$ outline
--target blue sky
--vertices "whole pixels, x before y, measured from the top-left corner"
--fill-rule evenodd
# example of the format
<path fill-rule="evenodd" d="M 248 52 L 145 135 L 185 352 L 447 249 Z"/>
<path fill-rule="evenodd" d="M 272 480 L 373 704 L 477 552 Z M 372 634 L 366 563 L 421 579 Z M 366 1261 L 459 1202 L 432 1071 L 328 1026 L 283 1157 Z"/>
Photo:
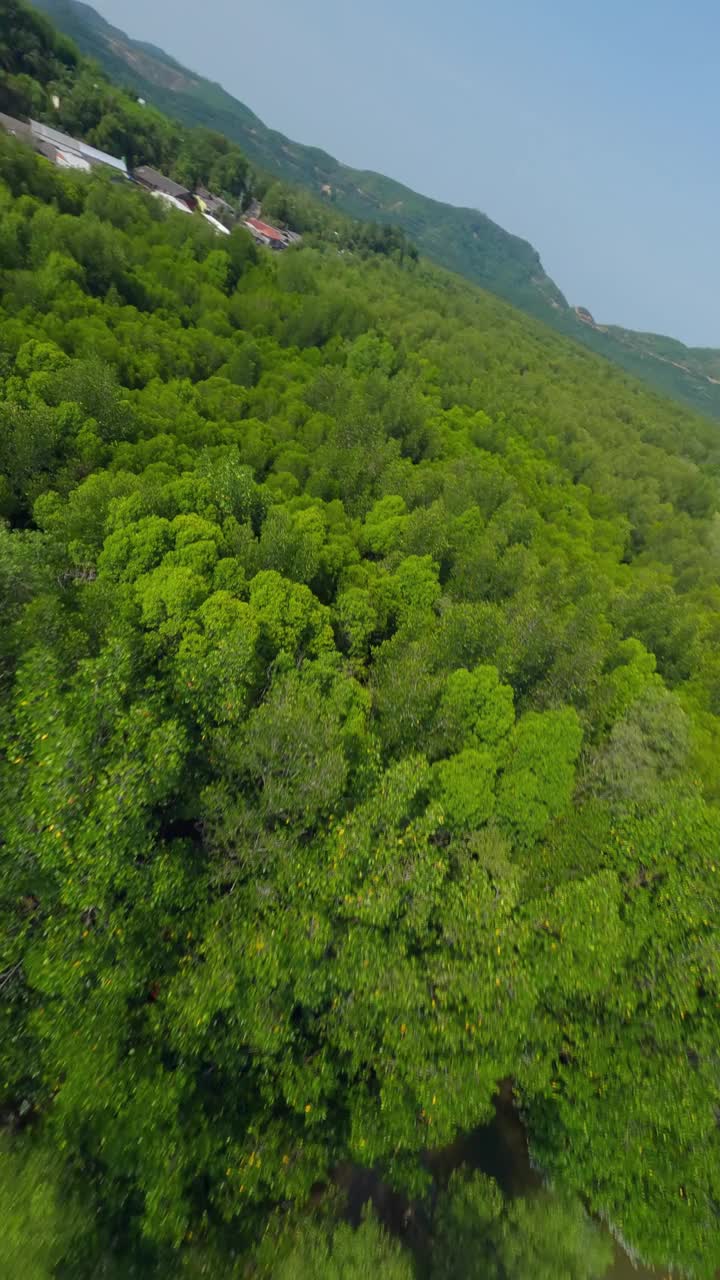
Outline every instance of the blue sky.
<path fill-rule="evenodd" d="M 426 194 L 479 209 L 536 246 L 547 269 L 571 302 L 589 307 L 598 320 L 667 333 L 695 345 L 720 346 L 720 150 L 718 146 L 720 10 L 717 0 L 380 0 L 272 0 L 271 4 L 230 0 L 94 0 L 98 10 L 132 36 L 157 43 L 182 62 L 220 82 L 270 124 L 298 141 L 321 146 L 350 165 L 381 171 Z"/>

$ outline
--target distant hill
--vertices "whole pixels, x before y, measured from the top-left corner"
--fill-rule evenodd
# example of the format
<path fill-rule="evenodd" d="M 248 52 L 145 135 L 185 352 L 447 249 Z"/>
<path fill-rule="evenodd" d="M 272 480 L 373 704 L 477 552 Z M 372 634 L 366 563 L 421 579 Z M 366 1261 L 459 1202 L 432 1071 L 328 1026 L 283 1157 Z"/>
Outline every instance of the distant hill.
<path fill-rule="evenodd" d="M 296 143 L 265 125 L 249 108 L 213 82 L 182 66 L 162 49 L 129 37 L 80 0 L 36 0 L 36 5 L 109 74 L 170 115 L 186 123 L 218 130 L 240 144 L 254 164 L 283 179 L 295 183 L 354 217 L 400 225 L 428 257 L 498 295 L 643 379 L 657 390 L 677 398 L 714 417 L 720 417 L 720 350 L 689 349 L 672 339 L 594 323 L 589 313 L 573 308 L 543 268 L 539 253 L 526 241 L 509 233 L 478 210 L 454 206 L 428 198 L 381 174 L 351 169 L 320 149 Z"/>
<path fill-rule="evenodd" d="M 661 335 L 631 331 L 611 325 L 609 331 L 611 335 L 639 350 L 641 349 L 657 359 L 679 365 L 697 377 L 709 379 L 713 382 L 720 383 L 720 350 L 711 348 L 689 348 L 677 340 Z"/>

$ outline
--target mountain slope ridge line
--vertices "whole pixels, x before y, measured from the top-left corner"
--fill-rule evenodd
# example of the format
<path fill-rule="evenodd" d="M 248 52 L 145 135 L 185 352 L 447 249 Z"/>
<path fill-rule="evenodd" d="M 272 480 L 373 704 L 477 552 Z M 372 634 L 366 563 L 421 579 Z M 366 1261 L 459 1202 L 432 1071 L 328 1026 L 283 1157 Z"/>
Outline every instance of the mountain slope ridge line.
<path fill-rule="evenodd" d="M 689 347 L 662 335 L 638 333 L 615 325 L 588 326 L 545 270 L 539 253 L 528 241 L 505 230 L 485 213 L 467 206 L 455 206 L 422 194 L 374 170 L 358 170 L 337 160 L 322 149 L 298 143 L 269 127 L 248 107 L 219 84 L 188 68 L 152 43 L 134 40 L 80 0 L 36 0 L 36 6 L 115 80 L 119 79 L 160 109 L 184 123 L 209 127 L 224 133 L 244 149 L 252 163 L 283 180 L 295 183 L 355 218 L 379 220 L 403 228 L 427 257 L 494 293 L 645 381 L 661 394 L 669 395 L 712 417 L 720 418 L 720 350 Z M 669 345 L 681 358 L 668 361 L 663 353 Z"/>

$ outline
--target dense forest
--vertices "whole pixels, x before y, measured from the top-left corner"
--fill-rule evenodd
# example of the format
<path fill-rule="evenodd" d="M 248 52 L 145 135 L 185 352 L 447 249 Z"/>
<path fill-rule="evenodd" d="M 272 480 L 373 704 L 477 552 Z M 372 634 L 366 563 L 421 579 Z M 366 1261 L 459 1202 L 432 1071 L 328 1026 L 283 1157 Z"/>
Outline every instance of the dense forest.
<path fill-rule="evenodd" d="M 404 231 L 424 254 L 443 266 L 468 278 L 617 364 L 663 394 L 674 396 L 701 412 L 720 418 L 719 351 L 711 349 L 692 349 L 663 336 L 583 323 L 554 281 L 545 273 L 538 250 L 476 209 L 458 207 L 418 193 L 386 175 L 353 169 L 317 147 L 300 144 L 264 124 L 253 111 L 217 84 L 178 63 L 163 50 L 126 35 L 81 0 L 35 0 L 38 5 L 96 63 L 115 79 L 185 124 L 221 132 L 238 144 L 258 169 L 317 196 L 325 188 L 334 207 L 357 219 L 378 221 Z M 168 28 L 168 44 L 175 36 Z"/>
<path fill-rule="evenodd" d="M 167 211 L 128 184 L 58 172 L 12 139 L 0 138 L 0 1142 L 0 1272 L 12 1278 L 388 1277 L 392 1280 L 600 1280 L 611 1261 L 601 1218 L 645 1261 L 709 1280 L 720 1266 L 719 919 L 720 895 L 718 428 L 646 390 L 498 300 L 412 256 L 329 230 L 278 256 L 258 250 L 243 229 L 220 241 L 203 220 Z M 489 1119 L 501 1081 L 511 1084 L 546 1191 L 513 1199 L 475 1168 L 442 1173 L 430 1157 Z M 401 1219 L 346 1207 L 349 1169 L 369 1169 L 406 1206 Z"/>

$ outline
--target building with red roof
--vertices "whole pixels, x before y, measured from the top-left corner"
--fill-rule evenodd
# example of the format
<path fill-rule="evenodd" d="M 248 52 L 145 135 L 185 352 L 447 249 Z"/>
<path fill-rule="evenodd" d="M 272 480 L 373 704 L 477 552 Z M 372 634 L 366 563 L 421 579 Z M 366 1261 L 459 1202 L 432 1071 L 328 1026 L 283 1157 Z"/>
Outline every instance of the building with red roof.
<path fill-rule="evenodd" d="M 244 224 L 257 239 L 273 248 L 283 248 L 286 243 L 286 238 L 283 232 L 257 218 L 251 217 L 244 218 Z"/>

